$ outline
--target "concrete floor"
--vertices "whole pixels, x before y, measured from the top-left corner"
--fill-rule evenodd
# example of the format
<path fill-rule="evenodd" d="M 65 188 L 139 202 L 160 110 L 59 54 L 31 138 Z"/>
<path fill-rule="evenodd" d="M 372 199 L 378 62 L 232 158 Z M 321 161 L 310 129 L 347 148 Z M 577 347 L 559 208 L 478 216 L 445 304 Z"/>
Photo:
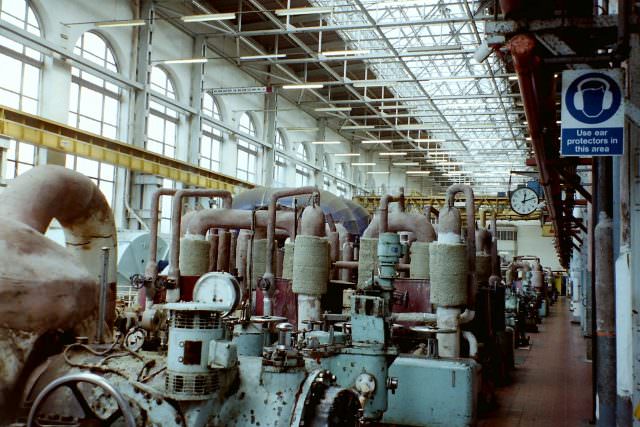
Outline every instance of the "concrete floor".
<path fill-rule="evenodd" d="M 551 307 L 550 314 L 539 327 L 540 332 L 530 334 L 531 340 L 530 349 L 516 349 L 516 369 L 513 374 L 514 382 L 509 386 L 498 389 L 497 394 L 498 408 L 483 417 L 478 424 L 479 427 L 563 427 L 580 427 L 589 425 L 591 414 L 591 364 L 585 360 L 585 351 L 586 343 L 581 334 L 580 327 L 570 322 L 571 314 L 568 308 L 569 302 L 561 297 L 558 302 Z"/>

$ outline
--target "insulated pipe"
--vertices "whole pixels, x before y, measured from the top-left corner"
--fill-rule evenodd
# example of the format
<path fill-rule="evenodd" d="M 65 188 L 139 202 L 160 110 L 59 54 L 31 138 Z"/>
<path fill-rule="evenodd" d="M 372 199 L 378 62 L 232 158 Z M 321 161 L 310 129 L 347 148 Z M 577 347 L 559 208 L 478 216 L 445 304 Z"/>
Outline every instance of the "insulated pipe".
<path fill-rule="evenodd" d="M 171 234 L 170 267 L 168 273 L 168 281 L 173 283 L 175 290 L 171 296 L 172 301 L 167 302 L 174 302 L 179 301 L 179 282 L 180 272 L 179 265 L 180 243 L 180 227 L 182 216 L 182 199 L 186 197 L 215 197 L 222 198 L 223 202 L 223 208 L 230 209 L 232 204 L 232 196 L 230 192 L 225 190 L 205 189 L 187 189 L 177 191 L 174 196 L 172 207 L 171 228 Z"/>
<path fill-rule="evenodd" d="M 437 320 L 437 317 L 435 313 L 415 312 L 406 312 L 402 313 L 392 313 L 392 320 L 400 322 L 422 322 L 434 324 Z"/>
<path fill-rule="evenodd" d="M 78 333 L 93 337 L 96 329 L 98 300 L 98 284 L 103 268 L 102 247 L 108 248 L 110 254 L 107 267 L 107 283 L 109 287 L 106 316 L 108 338 L 115 318 L 115 289 L 117 270 L 117 233 L 111 208 L 99 188 L 86 176 L 60 166 L 47 165 L 36 167 L 14 179 L 0 195 L 0 218 L 4 219 L 0 231 L 0 250 L 4 260 L 0 265 L 0 324 L 11 329 L 39 332 L 51 329 L 82 328 Z M 67 248 L 62 248 L 43 236 L 54 218 L 63 226 Z"/>
<path fill-rule="evenodd" d="M 447 189 L 445 200 L 449 208 L 454 207 L 455 195 L 459 193 L 464 193 L 465 197 L 465 204 L 467 224 L 467 245 L 468 267 L 468 303 L 470 307 L 475 307 L 475 295 L 477 291 L 476 286 L 476 258 L 475 235 L 475 206 L 473 189 L 470 186 L 461 184 L 454 184 Z"/>
<path fill-rule="evenodd" d="M 423 215 L 415 213 L 398 212 L 394 212 L 390 214 L 385 214 L 386 220 L 383 217 L 383 211 L 381 210 L 379 215 L 374 216 L 368 227 L 363 233 L 362 237 L 367 238 L 377 238 L 382 231 L 381 223 L 387 221 L 387 232 L 393 232 L 408 231 L 414 233 L 417 242 L 433 242 L 436 238 L 436 234 L 428 218 Z"/>
<path fill-rule="evenodd" d="M 271 308 L 270 293 L 274 291 L 274 278 L 272 269 L 273 255 L 275 240 L 276 218 L 276 208 L 277 202 L 280 198 L 310 194 L 314 194 L 314 203 L 319 204 L 319 193 L 317 187 L 313 186 L 307 186 L 293 189 L 285 189 L 277 191 L 271 194 L 268 209 L 267 238 L 267 247 L 265 271 L 263 278 L 267 290 L 264 294 L 264 315 L 271 315 Z M 322 228 L 324 225 L 324 216 L 322 216 Z M 301 225 L 301 231 L 305 227 Z M 322 231 L 324 234 L 324 229 Z"/>

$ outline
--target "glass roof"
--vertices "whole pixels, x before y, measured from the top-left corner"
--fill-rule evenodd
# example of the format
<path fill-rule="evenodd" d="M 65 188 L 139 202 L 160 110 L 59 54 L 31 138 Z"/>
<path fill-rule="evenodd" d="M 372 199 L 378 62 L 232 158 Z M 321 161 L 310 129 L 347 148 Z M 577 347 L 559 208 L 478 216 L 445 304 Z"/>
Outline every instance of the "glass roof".
<path fill-rule="evenodd" d="M 438 144 L 412 143 L 415 148 L 430 148 L 421 164 L 427 169 L 444 171 L 443 175 L 447 182 L 473 182 L 477 192 L 492 193 L 505 191 L 511 169 L 525 170 L 524 161 L 527 155 L 526 125 L 522 122 L 523 113 L 515 75 L 507 71 L 504 63 L 496 54 L 492 54 L 481 64 L 474 59 L 474 53 L 484 40 L 484 21 L 492 19 L 481 6 L 482 1 L 395 0 L 391 1 L 351 0 L 311 0 L 313 6 L 331 7 L 333 12 L 324 16 L 326 24 L 331 28 L 336 28 L 346 44 L 345 48 L 362 51 L 362 57 L 374 75 L 367 78 L 385 81 L 384 96 L 394 98 L 388 105 L 405 105 L 406 109 L 385 109 L 380 112 L 391 124 L 390 129 L 402 133 L 410 119 L 420 121 L 421 139 L 428 139 Z M 522 176 L 513 176 L 511 180 L 520 181 L 530 179 Z M 445 155 L 434 154 L 444 151 Z"/>

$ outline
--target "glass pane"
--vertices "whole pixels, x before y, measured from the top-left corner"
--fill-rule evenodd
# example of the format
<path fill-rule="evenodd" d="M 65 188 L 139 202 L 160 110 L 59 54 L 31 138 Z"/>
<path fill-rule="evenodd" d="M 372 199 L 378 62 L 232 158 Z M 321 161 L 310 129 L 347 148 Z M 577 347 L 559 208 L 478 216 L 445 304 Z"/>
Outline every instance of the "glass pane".
<path fill-rule="evenodd" d="M 10 140 L 9 143 L 9 147 L 7 151 L 7 158 L 13 160 L 17 159 L 16 158 L 16 154 L 17 142 L 14 140 Z"/>
<path fill-rule="evenodd" d="M 104 100 L 104 121 L 109 124 L 113 125 L 117 125 L 118 117 L 118 100 L 110 97 L 106 96 Z"/>
<path fill-rule="evenodd" d="M 23 23 L 26 17 L 26 5 L 25 1 L 21 0 L 4 0 L 2 3 L 3 20 L 5 13 L 10 15 L 15 18 L 19 18 Z M 24 29 L 24 26 L 20 27 Z"/>
<path fill-rule="evenodd" d="M 162 154 L 163 149 L 163 145 L 160 143 L 152 140 L 148 140 L 147 143 L 147 150 L 151 151 L 155 153 Z"/>
<path fill-rule="evenodd" d="M 164 140 L 166 144 L 169 144 L 175 146 L 176 132 L 176 124 L 168 121 L 166 123 L 165 132 L 165 136 Z"/>
<path fill-rule="evenodd" d="M 16 174 L 19 175 L 33 168 L 33 165 L 29 164 L 19 163 L 17 165 L 17 170 Z"/>
<path fill-rule="evenodd" d="M 83 72 L 82 75 L 82 79 L 88 82 L 97 86 L 102 87 L 104 86 L 104 80 L 101 78 L 96 76 L 89 73 Z"/>
<path fill-rule="evenodd" d="M 76 83 L 72 83 L 70 87 L 70 98 L 69 100 L 70 106 L 69 108 L 71 112 L 77 112 L 78 104 L 78 95 L 79 87 Z"/>
<path fill-rule="evenodd" d="M 107 125 L 103 125 L 102 131 L 102 135 L 105 137 L 113 139 L 117 139 L 117 129 L 115 126 Z"/>
<path fill-rule="evenodd" d="M 102 181 L 99 183 L 99 187 L 102 192 L 110 205 L 112 204 L 113 194 L 114 185 L 110 182 Z"/>
<path fill-rule="evenodd" d="M 173 158 L 175 157 L 175 148 L 171 146 L 167 145 L 165 145 L 165 150 L 164 155 L 168 157 Z"/>
<path fill-rule="evenodd" d="M 76 170 L 84 175 L 92 177 L 96 177 L 98 172 L 99 164 L 97 161 L 80 157 L 77 157 L 76 162 Z"/>
<path fill-rule="evenodd" d="M 38 112 L 38 102 L 34 99 L 22 97 L 22 110 L 28 113 L 33 114 L 37 114 Z"/>
<path fill-rule="evenodd" d="M 16 175 L 16 163 L 12 161 L 8 161 L 6 165 L 6 170 L 4 178 L 7 179 L 11 179 L 15 177 Z"/>
<path fill-rule="evenodd" d="M 101 122 L 87 118 L 80 115 L 78 126 L 80 129 L 100 135 L 101 133 Z"/>
<path fill-rule="evenodd" d="M 102 120 L 102 107 L 103 95 L 95 91 L 85 87 L 80 87 L 80 97 L 79 112 L 80 114 L 96 120 Z"/>
<path fill-rule="evenodd" d="M 2 89 L 0 89 L 0 103 L 15 109 L 20 109 L 20 98 L 18 94 Z"/>
<path fill-rule="evenodd" d="M 115 167 L 112 165 L 104 163 L 100 163 L 100 178 L 104 180 L 114 181 L 115 177 Z"/>
<path fill-rule="evenodd" d="M 201 155 L 208 157 L 210 157 L 212 148 L 211 145 L 211 139 L 207 137 L 202 137 L 201 140 L 201 144 L 200 151 Z"/>
<path fill-rule="evenodd" d="M 67 154 L 65 158 L 65 167 L 69 169 L 75 169 L 75 156 L 68 154 Z"/>
<path fill-rule="evenodd" d="M 0 45 L 17 52 L 22 52 L 24 48 L 21 44 L 9 39 L 5 37 L 0 36 Z"/>
<path fill-rule="evenodd" d="M 35 147 L 29 144 L 21 143 L 19 147 L 18 154 L 18 160 L 21 162 L 32 164 L 34 163 L 35 151 Z"/>
<path fill-rule="evenodd" d="M 151 113 L 148 118 L 148 122 L 147 127 L 148 125 L 147 133 L 148 137 L 157 141 L 164 141 L 164 126 L 165 120 Z"/>
<path fill-rule="evenodd" d="M 16 92 L 20 91 L 22 63 L 19 61 L 6 55 L 0 55 L 0 66 L 2 67 L 2 71 L 0 74 L 0 87 Z"/>

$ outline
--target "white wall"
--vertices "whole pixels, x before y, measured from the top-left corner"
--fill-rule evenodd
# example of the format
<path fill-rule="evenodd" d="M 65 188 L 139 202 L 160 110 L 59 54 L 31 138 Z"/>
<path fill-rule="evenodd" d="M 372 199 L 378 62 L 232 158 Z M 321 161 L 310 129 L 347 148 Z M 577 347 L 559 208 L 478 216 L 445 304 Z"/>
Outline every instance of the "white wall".
<path fill-rule="evenodd" d="M 517 255 L 532 255 L 540 257 L 542 265 L 550 268 L 554 270 L 563 270 L 557 257 L 553 237 L 543 237 L 541 231 L 540 223 L 537 221 L 516 221 L 511 223 L 517 227 Z"/>

